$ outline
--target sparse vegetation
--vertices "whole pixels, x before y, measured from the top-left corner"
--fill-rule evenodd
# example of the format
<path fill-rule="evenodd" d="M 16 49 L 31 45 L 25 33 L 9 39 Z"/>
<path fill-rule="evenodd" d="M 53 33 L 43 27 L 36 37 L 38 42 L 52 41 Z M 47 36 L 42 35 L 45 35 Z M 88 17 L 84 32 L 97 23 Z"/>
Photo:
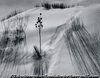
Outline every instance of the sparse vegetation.
<path fill-rule="evenodd" d="M 40 7 L 40 5 L 36 4 L 35 7 Z"/>
<path fill-rule="evenodd" d="M 12 17 L 22 12 L 20 11 L 15 10 L 13 11 L 4 18 L 1 19 L 1 21 L 3 21 Z"/>
<path fill-rule="evenodd" d="M 52 4 L 52 8 L 57 9 L 58 8 L 63 9 L 68 7 L 66 5 L 61 3 L 62 4 Z"/>
<path fill-rule="evenodd" d="M 23 52 L 24 47 L 25 47 L 26 41 L 26 36 L 25 29 L 27 25 L 28 17 L 26 17 L 22 19 L 22 17 L 16 17 L 18 18 L 14 18 L 12 21 L 11 19 L 7 25 L 4 25 L 8 22 L 2 21 L 1 28 L 3 26 L 4 27 L 1 32 L 0 35 L 1 35 L 0 40 L 0 57 L 1 55 L 0 60 L 0 64 L 4 63 L 8 63 L 6 64 L 10 65 L 10 63 L 13 63 L 13 65 L 17 65 L 19 64 L 17 63 L 21 61 L 22 56 L 24 59 L 24 55 L 20 55 L 19 47 L 20 49 L 22 47 L 23 49 L 21 51 Z M 17 12 L 13 12 L 15 13 L 9 15 L 9 18 L 17 14 Z M 19 58 L 20 60 L 16 59 Z M 24 45 L 22 46 L 20 45 Z"/>
<path fill-rule="evenodd" d="M 47 10 L 52 9 L 52 8 L 55 9 L 63 9 L 68 8 L 75 7 L 75 4 L 70 5 L 62 3 L 55 3 L 51 4 L 47 2 L 48 3 L 43 3 L 40 5 L 37 4 L 35 7 L 43 7 Z M 77 4 L 77 6 L 78 6 L 78 5 Z"/>
<path fill-rule="evenodd" d="M 26 36 L 24 35 L 26 35 L 24 31 L 22 30 L 24 29 L 17 29 L 13 31 L 12 31 L 8 29 L 4 31 L 0 40 L 0 56 L 4 56 L 4 57 L 0 57 L 0 63 L 3 62 L 3 58 L 4 59 L 6 63 L 11 62 L 7 60 L 6 59 L 5 57 L 7 57 L 11 55 L 12 56 L 12 54 L 15 54 L 11 52 L 14 52 L 14 49 L 16 48 L 13 48 L 17 46 L 22 44 L 23 41 L 25 43 Z M 7 52 L 7 55 L 3 55 L 4 52 L 6 54 Z M 17 54 L 18 52 L 19 51 L 15 51 Z M 9 59 L 10 60 L 11 60 L 12 57 Z M 21 31 L 21 32 L 20 33 L 20 31 Z M 9 53 L 9 54 L 8 55 L 8 53 Z"/>
<path fill-rule="evenodd" d="M 43 7 L 48 10 L 51 9 L 51 4 L 47 3 L 43 3 L 42 6 Z"/>
<path fill-rule="evenodd" d="M 78 17 L 76 18 L 71 19 L 71 23 L 70 24 L 71 28 L 68 30 L 66 30 L 66 39 L 67 45 L 69 49 L 69 53 L 71 58 L 72 58 L 72 62 L 75 66 L 75 61 L 77 66 L 75 69 L 80 71 L 78 72 L 81 74 L 85 74 L 85 73 L 84 70 L 84 69 L 86 69 L 85 71 L 89 71 L 88 72 L 89 75 L 92 71 L 93 75 L 95 72 L 94 71 L 94 70 L 98 72 L 95 73 L 97 74 L 99 75 L 100 71 L 100 69 L 98 69 L 100 64 L 99 59 L 100 59 L 99 57 L 100 47 L 99 49 L 100 45 L 99 40 L 94 39 L 91 35 L 87 30 L 85 27 L 84 22 Z M 89 65 L 85 63 L 89 62 L 87 60 L 89 60 L 90 61 L 92 66 L 93 66 L 93 68 L 89 68 Z M 85 57 L 83 56 L 88 55 Z M 89 59 L 85 60 L 87 58 Z M 76 56 L 78 55 L 79 57 Z M 77 59 L 82 59 L 80 60 Z M 95 61 L 92 60 L 97 60 Z M 95 66 L 96 65 L 98 66 Z M 96 69 L 93 69 L 94 68 Z"/>

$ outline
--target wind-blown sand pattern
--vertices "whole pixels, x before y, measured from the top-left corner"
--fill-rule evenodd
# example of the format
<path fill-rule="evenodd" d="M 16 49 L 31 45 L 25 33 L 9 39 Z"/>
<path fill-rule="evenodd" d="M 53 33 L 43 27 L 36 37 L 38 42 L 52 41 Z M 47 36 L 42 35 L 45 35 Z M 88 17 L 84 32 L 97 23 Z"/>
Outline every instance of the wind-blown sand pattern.
<path fill-rule="evenodd" d="M 84 22 L 85 15 L 83 13 L 84 19 L 81 15 L 84 11 L 91 10 L 91 8 L 89 7 L 83 7 L 79 6 L 81 7 L 76 7 L 68 9 L 62 9 L 64 10 L 56 9 L 57 10 L 52 9 L 48 11 L 41 8 L 37 9 L 37 8 L 32 9 L 20 14 L 17 16 L 11 18 L 11 19 L 1 22 L 0 25 L 3 28 L 1 29 L 0 30 L 0 76 L 2 78 L 8 78 L 12 75 L 14 74 L 19 75 L 58 75 L 65 75 L 63 74 L 70 75 L 68 74 L 77 75 L 87 75 L 85 74 L 94 75 L 99 75 L 100 77 L 100 51 L 99 46 L 100 48 L 100 42 L 98 37 L 93 38 L 95 33 L 93 30 L 94 33 L 91 33 L 92 30 L 89 30 L 88 25 L 90 28 L 90 26 L 85 20 Z M 42 53 L 39 53 L 38 44 L 39 43 L 38 34 L 36 30 L 34 25 L 38 16 L 40 12 L 42 12 L 44 21 L 43 22 L 44 27 L 42 31 Z M 96 5 L 96 9 L 98 9 L 99 5 Z M 92 24 L 91 28 L 96 26 L 93 25 Z"/>

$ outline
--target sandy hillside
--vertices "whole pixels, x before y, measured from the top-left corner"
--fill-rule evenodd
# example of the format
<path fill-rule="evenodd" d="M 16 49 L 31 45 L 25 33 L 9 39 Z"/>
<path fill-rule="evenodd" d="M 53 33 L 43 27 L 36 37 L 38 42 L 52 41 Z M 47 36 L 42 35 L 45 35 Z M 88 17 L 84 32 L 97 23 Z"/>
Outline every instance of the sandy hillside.
<path fill-rule="evenodd" d="M 30 22 L 29 20 L 30 23 L 28 25 L 29 32 L 33 35 L 35 36 L 27 37 L 30 39 L 29 42 L 28 41 L 30 47 L 29 47 L 30 49 L 28 50 L 31 50 L 33 44 L 34 46 L 35 44 L 38 45 L 38 42 L 36 42 L 38 39 L 37 32 L 38 31 L 34 30 L 35 29 L 33 24 L 31 24 L 36 22 L 36 18 L 37 18 L 40 12 L 44 14 L 42 15 L 43 19 L 43 23 L 44 27 L 42 31 L 42 45 L 48 41 L 48 38 L 50 41 L 50 38 L 54 33 L 56 29 L 56 27 L 60 26 L 61 25 L 66 24 L 66 20 L 67 22 L 69 18 L 70 19 L 73 16 L 80 17 L 82 20 L 87 30 L 91 35 L 92 36 L 99 39 L 99 24 L 100 26 L 99 21 L 99 6 L 100 8 L 99 4 L 94 4 L 96 5 L 91 5 L 88 7 L 77 7 L 68 9 L 60 10 L 61 9 L 54 10 L 54 9 L 46 11 L 45 10 L 41 10 L 41 9 L 37 11 L 36 12 L 36 13 L 33 12 L 30 18 Z M 55 74 L 61 74 L 61 75 L 65 74 L 69 75 L 67 74 L 75 74 L 74 68 L 73 68 L 70 57 L 69 56 L 68 49 L 65 48 L 67 47 L 63 45 L 64 40 L 60 45 L 60 41 L 57 42 L 55 46 L 62 45 L 58 47 L 60 47 L 64 46 L 63 49 L 64 50 L 58 50 L 59 53 L 60 51 L 60 56 L 58 56 L 59 58 L 58 68 L 55 72 L 57 73 Z M 31 32 L 30 30 L 31 26 L 33 30 Z M 55 48 L 57 51 L 58 46 L 57 48 Z M 63 38 L 60 39 L 63 40 Z M 32 41 L 33 43 L 30 42 Z M 44 47 L 43 49 L 45 49 Z M 34 33 L 36 34 L 33 34 Z"/>
<path fill-rule="evenodd" d="M 98 4 L 94 4 L 96 5 L 91 5 L 87 7 L 78 6 L 78 7 L 63 9 L 56 9 L 46 10 L 42 8 L 35 8 L 28 11 L 27 11 L 30 16 L 29 18 L 28 25 L 26 31 L 26 37 L 28 53 L 33 53 L 33 46 L 35 45 L 39 46 L 38 32 L 37 31 L 35 27 L 35 24 L 39 15 L 39 13 L 42 13 L 43 22 L 43 26 L 44 26 L 42 30 L 42 49 L 47 51 L 48 55 L 49 53 L 51 54 L 55 53 L 55 58 L 53 59 L 57 60 L 53 63 L 54 65 L 50 69 L 57 68 L 53 70 L 49 70 L 49 75 L 53 75 L 51 74 L 58 75 L 64 75 L 64 74 L 68 75 L 73 74 L 71 75 L 76 75 L 73 64 L 72 63 L 70 57 L 69 52 L 66 46 L 64 39 L 63 35 L 65 30 L 64 29 L 65 26 L 68 30 L 70 27 L 66 27 L 72 17 L 80 17 L 82 19 L 86 29 L 90 34 L 93 37 L 98 39 L 98 40 L 100 39 L 99 32 L 100 34 L 99 28 L 100 30 L 99 24 L 100 26 L 100 5 Z M 32 63 L 30 63 L 25 65 L 25 68 L 23 66 L 19 66 L 19 70 L 18 68 L 19 73 L 18 74 L 25 74 L 24 70 L 26 69 L 27 70 L 27 74 L 31 74 L 28 72 L 30 72 Z M 49 45 L 48 45 L 50 40 L 53 42 L 50 47 Z M 62 29 L 57 30 L 57 33 L 56 30 L 59 25 Z M 17 70 L 15 67 L 15 71 L 13 73 L 16 74 Z M 55 35 L 55 39 L 52 39 L 52 36 Z M 10 68 L 5 72 L 9 72 L 9 69 L 12 69 Z M 53 49 L 51 52 L 50 49 Z M 12 73 L 12 72 L 10 73 L 11 75 Z M 22 71 L 24 73 L 21 73 Z M 2 65 L 1 67 L 3 67 Z"/>

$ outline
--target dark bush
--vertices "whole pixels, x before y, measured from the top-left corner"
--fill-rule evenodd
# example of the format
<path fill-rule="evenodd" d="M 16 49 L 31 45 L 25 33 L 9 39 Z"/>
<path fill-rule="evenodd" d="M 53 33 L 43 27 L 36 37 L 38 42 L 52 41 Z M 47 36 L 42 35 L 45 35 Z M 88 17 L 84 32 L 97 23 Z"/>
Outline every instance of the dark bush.
<path fill-rule="evenodd" d="M 35 7 L 40 7 L 40 5 L 36 4 Z"/>
<path fill-rule="evenodd" d="M 47 3 L 43 3 L 42 6 L 43 7 L 48 10 L 51 9 L 51 4 Z"/>
<path fill-rule="evenodd" d="M 57 9 L 58 8 L 62 9 L 67 8 L 66 5 L 65 5 L 61 3 L 62 4 L 52 4 L 52 8 Z"/>
<path fill-rule="evenodd" d="M 48 10 L 52 8 L 57 9 L 58 8 L 62 9 L 67 8 L 65 4 L 61 3 L 60 5 L 59 3 L 55 4 L 43 3 L 42 6 L 43 7 Z"/>
<path fill-rule="evenodd" d="M 63 9 L 72 7 L 76 6 L 74 4 L 70 5 L 65 4 L 61 3 L 56 3 L 52 4 L 48 3 L 45 3 L 41 4 L 41 6 L 48 10 L 52 8 L 55 9 Z M 36 7 L 39 6 L 38 4 Z"/>

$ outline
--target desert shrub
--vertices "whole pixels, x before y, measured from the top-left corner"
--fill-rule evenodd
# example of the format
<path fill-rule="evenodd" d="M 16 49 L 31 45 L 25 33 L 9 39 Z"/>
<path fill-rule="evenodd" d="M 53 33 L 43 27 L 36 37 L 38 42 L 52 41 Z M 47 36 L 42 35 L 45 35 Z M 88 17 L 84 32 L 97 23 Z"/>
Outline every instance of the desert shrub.
<path fill-rule="evenodd" d="M 40 5 L 36 4 L 35 7 L 40 7 Z"/>
<path fill-rule="evenodd" d="M 14 46 L 18 45 L 16 44 L 20 44 L 25 40 L 26 36 L 25 31 L 24 32 L 22 25 L 21 27 L 16 29 L 14 32 L 15 37 L 13 41 Z"/>
<path fill-rule="evenodd" d="M 77 31 L 81 30 L 84 26 L 83 21 L 82 23 L 80 18 L 76 18 L 73 22 L 72 20 L 72 24 L 71 24 L 73 31 Z"/>
<path fill-rule="evenodd" d="M 57 9 L 58 8 L 62 9 L 67 8 L 65 4 L 61 3 L 62 4 L 57 3 L 55 4 L 43 3 L 42 6 L 43 7 L 48 10 L 52 8 Z"/>
<path fill-rule="evenodd" d="M 67 8 L 70 8 L 70 5 L 67 5 Z"/>
<path fill-rule="evenodd" d="M 42 6 L 43 7 L 48 10 L 51 9 L 51 4 L 47 3 L 43 3 Z"/>
<path fill-rule="evenodd" d="M 52 8 L 57 9 L 55 8 L 59 8 L 62 9 L 67 8 L 66 5 L 65 6 L 62 2 L 61 4 L 52 4 Z"/>
<path fill-rule="evenodd" d="M 75 7 L 75 4 L 70 5 L 62 3 L 53 3 L 51 4 L 47 2 L 45 3 L 40 4 L 42 5 L 35 5 L 35 7 L 44 7 L 46 10 L 53 9 L 51 8 L 56 9 L 63 9 L 68 8 Z M 77 6 L 78 6 L 78 5 L 77 4 Z"/>
<path fill-rule="evenodd" d="M 66 5 L 62 4 L 60 4 L 59 7 L 60 8 L 62 9 L 67 8 Z"/>
<path fill-rule="evenodd" d="M 76 6 L 74 5 L 73 3 L 72 7 Z"/>

